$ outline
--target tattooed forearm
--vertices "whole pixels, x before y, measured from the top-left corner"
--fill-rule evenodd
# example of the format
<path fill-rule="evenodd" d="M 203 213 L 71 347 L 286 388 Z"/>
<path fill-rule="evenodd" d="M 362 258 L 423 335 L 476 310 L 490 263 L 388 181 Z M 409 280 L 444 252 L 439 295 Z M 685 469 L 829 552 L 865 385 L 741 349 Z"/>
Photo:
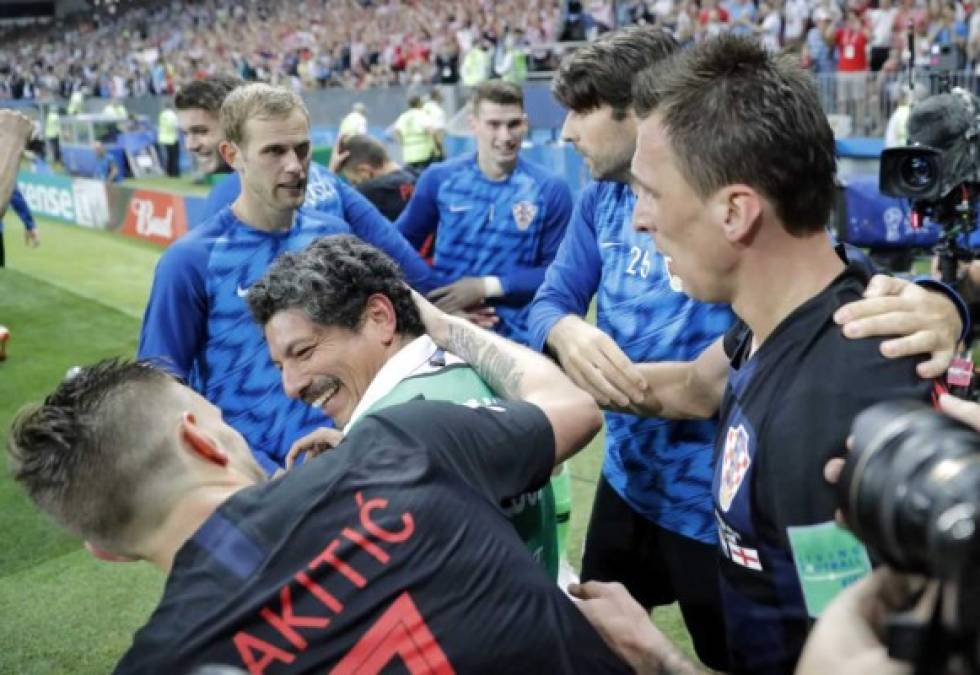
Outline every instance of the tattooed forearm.
<path fill-rule="evenodd" d="M 518 345 L 505 342 L 503 338 L 468 324 L 454 323 L 449 326 L 446 348 L 469 363 L 493 390 L 499 395 L 506 398 L 516 398 L 522 396 L 521 385 L 524 374 L 513 355 L 506 352 L 510 349 L 523 349 Z"/>

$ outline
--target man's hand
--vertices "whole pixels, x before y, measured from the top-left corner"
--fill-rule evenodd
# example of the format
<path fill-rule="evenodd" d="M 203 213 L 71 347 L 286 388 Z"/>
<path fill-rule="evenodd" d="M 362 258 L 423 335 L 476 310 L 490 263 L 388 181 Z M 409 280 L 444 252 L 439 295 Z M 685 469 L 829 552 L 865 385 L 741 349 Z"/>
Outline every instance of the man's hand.
<path fill-rule="evenodd" d="M 321 427 L 301 438 L 294 443 L 287 454 L 285 465 L 287 470 L 292 468 L 301 453 L 307 453 L 307 461 L 337 446 L 344 438 L 343 432 L 335 428 Z"/>
<path fill-rule="evenodd" d="M 609 336 L 576 315 L 567 315 L 554 324 L 547 338 L 547 344 L 558 358 L 563 369 L 578 386 L 593 396 L 600 406 L 628 409 L 632 403 L 642 403 L 647 386 L 646 380 L 637 368 Z"/>
<path fill-rule="evenodd" d="M 653 625 L 647 612 L 628 592 L 622 584 L 590 581 L 582 584 L 571 584 L 568 588 L 578 607 L 610 648 L 640 675 L 653 675 L 665 672 L 674 673 L 697 673 L 698 669 L 685 659 L 668 639 Z"/>
<path fill-rule="evenodd" d="M 40 244 L 37 228 L 31 229 L 29 230 L 25 228 L 24 233 L 25 244 L 31 248 L 37 248 Z"/>
<path fill-rule="evenodd" d="M 327 169 L 332 173 L 337 174 L 350 154 L 350 151 L 338 150 L 342 145 L 342 137 L 335 146 L 330 158 Z"/>
<path fill-rule="evenodd" d="M 30 138 L 34 127 L 33 121 L 25 115 L 17 111 L 9 109 L 0 109 L 0 138 L 3 142 L 4 153 L 19 155 Z"/>
<path fill-rule="evenodd" d="M 905 575 L 899 575 L 886 568 L 880 569 L 846 589 L 833 600 L 823 613 L 810 635 L 795 673 L 799 675 L 861 675 L 868 673 L 888 675 L 912 674 L 912 666 L 889 659 L 885 646 L 879 637 L 882 633 L 885 617 L 907 607 L 917 581 Z"/>
<path fill-rule="evenodd" d="M 944 413 L 953 418 L 980 432 L 980 404 L 971 401 L 967 401 L 948 394 L 944 394 L 939 399 L 940 408 Z"/>
<path fill-rule="evenodd" d="M 437 307 L 448 313 L 453 313 L 470 308 L 481 303 L 485 300 L 485 285 L 482 277 L 464 277 L 454 282 L 431 291 L 428 295 L 428 299 L 435 303 Z"/>
<path fill-rule="evenodd" d="M 875 336 L 902 336 L 882 342 L 881 351 L 885 357 L 894 358 L 928 353 L 930 358 L 917 366 L 919 377 L 928 378 L 944 375 L 954 357 L 963 326 L 956 306 L 941 293 L 930 291 L 910 281 L 877 274 L 871 280 L 865 292 L 865 299 L 844 305 L 834 315 L 835 322 L 843 326 L 844 335 L 849 338 L 861 338 Z"/>

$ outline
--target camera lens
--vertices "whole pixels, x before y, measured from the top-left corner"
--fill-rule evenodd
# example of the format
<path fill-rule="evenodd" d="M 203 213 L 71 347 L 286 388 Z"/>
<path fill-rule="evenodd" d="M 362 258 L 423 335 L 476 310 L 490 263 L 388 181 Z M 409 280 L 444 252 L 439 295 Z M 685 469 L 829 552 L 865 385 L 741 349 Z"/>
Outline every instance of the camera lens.
<path fill-rule="evenodd" d="M 919 156 L 908 157 L 901 165 L 900 170 L 900 175 L 903 182 L 912 189 L 917 190 L 921 190 L 930 187 L 936 179 L 937 174 L 935 168 L 931 159 Z"/>
<path fill-rule="evenodd" d="M 876 558 L 904 571 L 940 575 L 963 564 L 974 552 L 978 509 L 980 505 L 980 434 L 918 402 L 899 401 L 878 404 L 860 414 L 853 425 L 854 449 L 848 456 L 837 486 L 841 504 L 849 527 L 866 543 Z"/>

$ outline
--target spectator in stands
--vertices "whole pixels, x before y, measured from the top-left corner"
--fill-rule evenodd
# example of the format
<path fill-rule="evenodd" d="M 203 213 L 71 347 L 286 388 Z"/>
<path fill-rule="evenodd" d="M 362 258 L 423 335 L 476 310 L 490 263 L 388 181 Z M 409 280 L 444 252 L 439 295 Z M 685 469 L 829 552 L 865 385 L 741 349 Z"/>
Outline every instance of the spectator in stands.
<path fill-rule="evenodd" d="M 561 41 L 569 41 L 576 42 L 585 41 L 588 36 L 589 21 L 580 0 L 566 0 L 564 10 L 565 15 L 563 27 L 559 39 Z"/>
<path fill-rule="evenodd" d="M 802 61 L 814 74 L 822 75 L 836 72 L 836 63 L 832 46 L 833 42 L 828 40 L 828 31 L 832 31 L 831 16 L 824 8 L 817 8 L 813 13 L 813 26 L 808 30 L 803 50 Z M 817 82 L 821 89 L 821 97 L 825 100 L 824 82 Z"/>
<path fill-rule="evenodd" d="M 202 0 L 191 5 L 164 3 L 121 6 L 119 14 L 92 25 L 90 16 L 61 21 L 56 37 L 40 31 L 30 37 L 5 35 L 0 60 L 21 64 L 7 78 L 0 74 L 0 87 L 16 90 L 17 97 L 33 97 L 42 87 L 68 94 L 74 87 L 85 86 L 97 96 L 132 96 L 169 92 L 173 86 L 233 68 L 244 78 L 306 88 L 331 84 L 356 87 L 440 81 L 451 84 L 458 78 L 459 54 L 465 54 L 485 30 L 493 45 L 503 40 L 506 26 L 526 28 L 535 33 L 530 45 L 554 42 L 560 29 L 560 12 L 553 0 L 495 3 L 493 15 L 484 21 L 481 0 L 456 0 L 452 3 L 430 0 L 380 6 L 347 0 L 310 5 L 293 0 L 254 7 L 244 5 L 240 12 L 229 12 L 223 0 Z M 545 62 L 553 58 L 550 51 L 544 50 Z M 159 29 L 147 32 L 148 25 Z"/>
<path fill-rule="evenodd" d="M 759 22 L 755 29 L 761 43 L 764 48 L 771 53 L 777 53 L 782 49 L 781 38 L 783 31 L 783 21 L 781 7 L 781 0 L 762 0 L 759 5 Z"/>
<path fill-rule="evenodd" d="M 806 35 L 806 30 L 810 17 L 810 5 L 808 0 L 786 0 L 783 6 L 783 13 L 785 25 L 783 36 L 783 43 L 788 51 L 795 51 L 802 48 Z"/>
<path fill-rule="evenodd" d="M 918 31 L 921 24 L 923 31 L 927 32 L 928 26 L 926 12 L 924 8 L 917 5 L 915 0 L 900 0 L 900 4 L 896 13 L 893 31 L 895 46 L 902 50 L 907 49 L 905 41 L 909 25 Z M 916 53 L 916 63 L 921 65 L 922 61 Z"/>
<path fill-rule="evenodd" d="M 735 35 L 749 36 L 755 33 L 756 17 L 756 7 L 752 0 L 733 0 L 727 4 L 729 32 Z"/>
<path fill-rule="evenodd" d="M 898 9 L 894 7 L 891 0 L 879 0 L 878 8 L 869 10 L 871 35 L 870 70 L 874 72 L 879 72 L 887 59 L 891 49 L 895 42 L 895 35 L 894 30 Z"/>
<path fill-rule="evenodd" d="M 850 114 L 853 123 L 852 128 L 856 134 L 863 135 L 866 130 L 868 63 L 869 30 L 863 19 L 854 8 L 846 5 L 841 25 L 834 27 L 828 27 L 824 37 L 836 47 L 838 56 L 837 67 L 837 91 L 838 109 L 841 113 Z"/>
<path fill-rule="evenodd" d="M 700 29 L 700 33 L 702 37 L 713 37 L 727 31 L 729 23 L 729 14 L 725 7 L 718 4 L 717 0 L 702 0 L 701 7 L 698 18 Z"/>
<path fill-rule="evenodd" d="M 410 199 L 414 189 L 416 175 L 392 160 L 381 143 L 366 134 L 347 136 L 334 150 L 334 154 L 331 158 L 331 170 L 344 178 L 380 210 L 384 216 L 393 221 L 397 219 Z"/>
<path fill-rule="evenodd" d="M 480 38 L 465 54 L 461 68 L 462 85 L 468 89 L 473 89 L 489 77 L 492 58 L 489 51 L 489 42 Z"/>
<path fill-rule="evenodd" d="M 459 80 L 459 72 L 460 68 L 459 59 L 459 49 L 456 41 L 451 39 L 446 39 L 441 42 L 439 49 L 436 53 L 434 62 L 436 73 L 435 82 L 439 84 L 449 85 L 456 84 Z"/>
<path fill-rule="evenodd" d="M 221 110 L 221 152 L 241 184 L 232 201 L 166 250 L 157 266 L 143 322 L 138 349 L 139 357 L 155 359 L 222 409 L 229 423 L 245 435 L 262 466 L 270 472 L 281 466 L 291 443 L 328 422 L 320 412 L 285 397 L 279 384 L 279 375 L 268 357 L 260 331 L 248 321 L 244 298 L 247 288 L 262 275 L 269 263 L 282 251 L 302 248 L 315 238 L 329 234 L 352 233 L 390 254 L 406 270 L 420 270 L 406 275 L 412 284 L 428 291 L 429 268 L 383 216 L 353 189 L 346 186 L 372 215 L 341 220 L 332 213 L 343 214 L 339 202 L 353 203 L 348 193 L 331 192 L 320 197 L 332 203 L 332 212 L 314 207 L 299 209 L 308 199 L 313 175 L 310 165 L 311 145 L 308 114 L 302 100 L 290 91 L 259 83 L 237 88 L 227 96 Z M 329 189 L 322 183 L 313 189 L 324 192 Z"/>
<path fill-rule="evenodd" d="M 962 69 L 966 63 L 966 50 L 968 34 L 968 27 L 966 22 L 958 19 L 956 13 L 956 5 L 952 2 L 943 2 L 939 11 L 939 17 L 930 27 L 929 39 L 931 44 L 937 46 L 943 51 L 948 50 L 952 52 L 951 56 L 947 63 L 957 70 Z"/>
<path fill-rule="evenodd" d="M 511 83 L 495 80 L 483 83 L 474 91 L 470 125 L 477 142 L 477 152 L 434 165 L 420 176 L 413 197 L 396 224 L 412 245 L 418 247 L 437 229 L 434 272 L 443 285 L 428 296 L 445 311 L 455 312 L 485 303 L 493 304 L 500 319 L 497 331 L 519 342 L 526 342 L 528 307 L 564 235 L 572 207 L 569 187 L 557 176 L 519 156 L 527 128 L 522 89 Z"/>

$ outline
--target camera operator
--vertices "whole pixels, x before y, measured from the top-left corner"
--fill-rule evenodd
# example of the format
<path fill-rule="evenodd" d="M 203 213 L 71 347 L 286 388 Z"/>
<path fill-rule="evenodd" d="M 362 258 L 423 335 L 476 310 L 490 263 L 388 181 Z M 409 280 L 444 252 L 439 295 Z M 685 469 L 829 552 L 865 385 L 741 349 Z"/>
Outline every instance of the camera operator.
<path fill-rule="evenodd" d="M 857 675 L 863 673 L 913 673 L 912 664 L 890 658 L 884 641 L 885 621 L 889 616 L 908 609 L 923 587 L 922 577 L 897 572 L 887 567 L 881 567 L 872 574 L 840 594 L 828 607 L 812 631 L 797 669 L 797 675 L 811 675 L 832 672 L 836 675 Z M 980 404 L 943 394 L 938 401 L 943 413 L 980 433 Z M 939 584 L 931 581 L 925 592 L 915 603 L 914 613 L 925 623 L 935 603 Z M 830 483 L 838 483 L 846 460 L 833 459 L 825 467 L 825 476 Z M 949 655 L 936 653 L 925 654 L 930 659 L 945 659 Z"/>
<path fill-rule="evenodd" d="M 908 147 L 888 147 L 881 155 L 879 187 L 882 194 L 910 200 L 912 208 L 913 225 L 916 230 L 928 218 L 938 231 L 938 242 L 935 248 L 934 275 L 949 284 L 955 284 L 975 315 L 980 296 L 980 266 L 972 262 L 975 252 L 980 246 L 980 234 L 975 230 L 980 199 L 980 100 L 963 89 L 955 88 L 951 92 L 931 96 L 915 104 L 908 115 L 907 128 Z"/>

